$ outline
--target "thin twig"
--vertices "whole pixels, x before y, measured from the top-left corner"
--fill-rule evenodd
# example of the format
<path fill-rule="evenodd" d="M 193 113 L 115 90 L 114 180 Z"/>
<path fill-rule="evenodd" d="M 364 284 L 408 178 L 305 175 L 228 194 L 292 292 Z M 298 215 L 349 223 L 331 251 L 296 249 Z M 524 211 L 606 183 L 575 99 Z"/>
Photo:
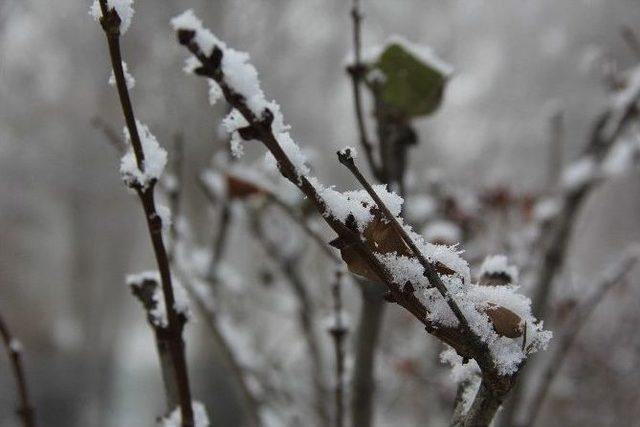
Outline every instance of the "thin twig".
<path fill-rule="evenodd" d="M 332 292 L 334 303 L 334 323 L 329 330 L 334 342 L 336 375 L 335 394 L 335 427 L 341 427 L 344 425 L 344 361 L 345 357 L 344 342 L 349 329 L 343 323 L 343 313 L 341 291 L 342 273 L 339 269 L 335 275 L 335 280 L 332 288 Z"/>
<path fill-rule="evenodd" d="M 449 306 L 464 329 L 471 332 L 468 322 L 466 318 L 453 298 L 449 293 L 436 270 L 435 266 L 427 260 L 410 237 L 394 215 L 390 212 L 388 208 L 356 166 L 355 161 L 349 149 L 338 152 L 339 162 L 348 168 L 367 192 L 373 199 L 386 218 L 401 236 L 417 258 L 423 267 L 425 276 L 429 281 L 429 283 L 436 287 Z"/>
<path fill-rule="evenodd" d="M 197 70 L 198 74 L 215 80 L 227 101 L 244 117 L 248 124 L 243 133 L 262 142 L 275 158 L 278 164 L 280 173 L 308 197 L 327 223 L 345 243 L 351 245 L 357 255 L 363 258 L 372 270 L 388 287 L 393 300 L 408 311 L 425 326 L 428 332 L 453 347 L 461 356 L 475 359 L 483 371 L 483 383 L 488 394 L 479 394 L 475 400 L 481 399 L 488 404 L 471 405 L 477 408 L 473 417 L 466 419 L 472 424 L 475 418 L 482 420 L 493 416 L 506 395 L 513 386 L 515 375 L 507 376 L 500 375 L 494 365 L 492 357 L 485 344 L 479 341 L 476 335 L 461 323 L 456 329 L 434 324 L 427 318 L 427 310 L 423 303 L 412 293 L 404 292 L 388 270 L 362 240 L 360 235 L 328 213 L 326 203 L 306 176 L 300 174 L 296 167 L 280 145 L 271 128 L 271 123 L 274 117 L 273 113 L 267 108 L 261 112 L 259 117 L 250 109 L 242 95 L 234 91 L 225 78 L 221 65 L 223 53 L 219 46 L 214 46 L 211 55 L 205 56 L 194 39 L 196 31 L 185 29 L 178 29 L 177 33 L 179 42 L 186 47 L 202 64 Z"/>
<path fill-rule="evenodd" d="M 170 337 L 170 350 L 173 367 L 174 378 L 180 399 L 181 418 L 183 427 L 192 427 L 194 422 L 190 388 L 180 319 L 175 309 L 175 300 L 168 256 L 163 242 L 161 221 L 156 209 L 154 197 L 154 189 L 155 183 L 151 183 L 148 189 L 136 188 L 137 193 L 143 205 L 146 221 L 161 279 L 168 321 L 168 329 Z M 120 26 L 121 20 L 115 9 L 108 9 L 107 0 L 99 0 L 102 15 L 100 21 L 106 37 L 109 49 L 110 57 L 123 114 L 129 133 L 138 168 L 144 173 L 144 154 L 123 70 L 120 43 Z"/>
<path fill-rule="evenodd" d="M 375 160 L 373 153 L 373 146 L 368 136 L 363 110 L 362 94 L 361 92 L 362 82 L 366 68 L 361 61 L 361 26 L 362 16 L 359 6 L 359 0 L 353 0 L 351 15 L 353 27 L 354 63 L 347 66 L 347 71 L 351 78 L 355 111 L 360 143 L 363 149 L 372 172 L 375 177 L 380 179 L 380 167 Z"/>
<path fill-rule="evenodd" d="M 638 253 L 626 256 L 603 275 L 596 287 L 596 291 L 580 305 L 574 308 L 572 318 L 567 324 L 566 328 L 558 338 L 554 340 L 556 349 L 551 356 L 545 369 L 541 376 L 542 380 L 535 393 L 528 408 L 528 415 L 524 418 L 528 421 L 523 426 L 530 427 L 534 425 L 553 381 L 556 377 L 563 363 L 578 335 L 585 326 L 589 317 L 608 292 L 616 286 L 622 284 L 625 278 L 638 261 Z"/>
<path fill-rule="evenodd" d="M 312 380 L 314 387 L 315 399 L 314 406 L 319 419 L 323 425 L 328 424 L 330 419 L 327 413 L 326 400 L 326 389 L 324 381 L 324 368 L 321 351 L 321 347 L 313 321 L 315 314 L 315 309 L 303 280 L 296 267 L 298 262 L 285 254 L 268 238 L 258 215 L 253 215 L 252 224 L 254 233 L 265 251 L 277 264 L 290 285 L 298 304 L 298 315 L 301 332 L 307 344 L 312 368 Z"/>
<path fill-rule="evenodd" d="M 166 182 L 165 190 L 168 199 L 170 211 L 172 215 L 172 221 L 169 230 L 169 241 L 168 250 L 169 262 L 172 262 L 175 250 L 177 236 L 178 222 L 181 215 L 181 197 L 183 189 L 184 146 L 184 141 L 183 136 L 179 133 L 175 133 L 172 155 L 170 182 Z"/>
<path fill-rule="evenodd" d="M 22 347 L 19 341 L 12 335 L 10 330 L 1 315 L 0 317 L 0 334 L 11 362 L 12 369 L 14 374 L 18 392 L 19 404 L 17 412 L 22 421 L 23 427 L 35 427 L 35 410 L 29 395 L 25 376 L 22 358 Z"/>

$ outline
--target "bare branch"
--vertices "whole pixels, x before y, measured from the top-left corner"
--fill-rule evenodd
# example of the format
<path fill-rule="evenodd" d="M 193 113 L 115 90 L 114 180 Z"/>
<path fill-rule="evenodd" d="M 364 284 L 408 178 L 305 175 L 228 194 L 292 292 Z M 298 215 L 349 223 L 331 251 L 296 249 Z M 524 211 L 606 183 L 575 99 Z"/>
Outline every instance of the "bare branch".
<path fill-rule="evenodd" d="M 420 262 L 424 269 L 424 275 L 428 278 L 430 284 L 436 287 L 446 301 L 460 323 L 463 329 L 472 333 L 467 320 L 457 304 L 446 288 L 435 268 L 424 256 L 402 226 L 381 199 L 357 167 L 353 158 L 349 150 L 338 152 L 339 161 L 349 169 L 363 187 L 369 194 L 384 214 L 386 218 L 398 232 Z"/>
<path fill-rule="evenodd" d="M 29 395 L 25 376 L 22 358 L 22 347 L 19 341 L 12 335 L 10 330 L 0 314 L 0 334 L 11 362 L 12 369 L 15 377 L 19 400 L 19 404 L 17 412 L 22 421 L 23 427 L 35 427 L 35 410 Z"/>
<path fill-rule="evenodd" d="M 373 146 L 369 138 L 366 126 L 363 109 L 362 94 L 361 88 L 366 68 L 361 61 L 361 26 L 362 16 L 359 6 L 359 0 L 353 0 L 351 14 L 353 29 L 354 63 L 347 66 L 347 71 L 351 78 L 355 111 L 360 143 L 366 156 L 370 168 L 374 176 L 380 180 L 381 178 L 381 169 L 375 160 L 373 153 Z"/>
<path fill-rule="evenodd" d="M 171 355 L 171 335 L 167 327 L 163 327 L 157 324 L 152 313 L 157 308 L 158 302 L 154 299 L 154 295 L 160 285 L 155 279 L 149 278 L 141 278 L 140 282 L 135 282 L 129 283 L 132 293 L 142 304 L 147 314 L 148 323 L 153 330 L 160 363 L 162 377 L 165 390 L 165 395 L 167 399 L 167 407 L 168 413 L 178 406 L 180 403 L 179 391 L 176 383 L 173 378 L 174 367 Z M 181 327 L 182 329 L 187 319 L 180 315 Z"/>
<path fill-rule="evenodd" d="M 162 224 L 156 209 L 154 197 L 154 191 L 155 181 L 147 188 L 135 188 L 144 208 L 147 225 L 160 275 L 167 313 L 168 322 L 169 346 L 172 361 L 174 378 L 180 399 L 181 418 L 183 427 L 192 427 L 194 422 L 191 395 L 182 335 L 182 328 L 179 316 L 175 309 L 175 300 L 170 269 L 169 260 L 162 236 Z M 129 133 L 138 168 L 144 172 L 144 154 L 123 70 L 120 43 L 120 26 L 121 20 L 115 9 L 109 9 L 106 0 L 99 0 L 102 15 L 100 22 L 105 33 L 109 49 L 110 57 L 123 114 Z"/>
<path fill-rule="evenodd" d="M 258 215 L 254 215 L 252 223 L 254 233 L 268 255 L 275 260 L 291 287 L 298 304 L 298 314 L 300 329 L 308 347 L 312 368 L 312 382 L 314 387 L 315 399 L 314 406 L 319 419 L 323 425 L 328 424 L 330 418 L 327 413 L 326 400 L 327 402 L 326 389 L 324 381 L 324 367 L 319 339 L 313 323 L 315 309 L 303 280 L 297 269 L 297 260 L 282 254 L 280 249 L 269 239 L 264 230 Z"/>
<path fill-rule="evenodd" d="M 550 357 L 546 367 L 541 376 L 542 380 L 535 393 L 528 410 L 524 427 L 530 427 L 535 424 L 537 417 L 552 384 L 578 335 L 587 322 L 590 316 L 609 291 L 618 285 L 624 284 L 624 279 L 638 261 L 638 253 L 625 254 L 620 261 L 602 275 L 595 287 L 596 291 L 581 304 L 574 309 L 565 329 L 559 337 L 555 339 L 555 350 Z"/>
<path fill-rule="evenodd" d="M 344 346 L 344 341 L 348 332 L 348 328 L 344 324 L 341 291 L 342 277 L 342 273 L 339 269 L 335 274 L 335 281 L 332 287 L 332 292 L 334 303 L 334 323 L 328 331 L 334 340 L 336 377 L 335 392 L 335 427 L 341 427 L 344 425 L 344 361 L 345 357 Z"/>

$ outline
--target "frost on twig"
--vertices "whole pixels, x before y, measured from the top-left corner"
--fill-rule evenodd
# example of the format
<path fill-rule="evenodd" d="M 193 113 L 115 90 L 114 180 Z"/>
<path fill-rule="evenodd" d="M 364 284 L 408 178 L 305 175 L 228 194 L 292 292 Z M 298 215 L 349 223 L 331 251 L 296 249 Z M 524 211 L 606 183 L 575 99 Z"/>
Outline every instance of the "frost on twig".
<path fill-rule="evenodd" d="M 137 162 L 134 151 L 130 148 L 121 159 L 120 170 L 123 179 L 128 186 L 140 188 L 145 191 L 151 183 L 155 182 L 161 177 L 167 162 L 167 152 L 159 144 L 156 138 L 150 131 L 148 127 L 137 120 L 136 125 L 139 133 L 144 155 L 143 169 L 139 168 Z M 130 133 L 126 127 L 124 133 L 127 146 L 132 147 Z"/>
<path fill-rule="evenodd" d="M 126 85 L 129 90 L 133 89 L 135 86 L 135 78 L 129 73 L 127 64 L 123 60 L 122 64 L 123 72 L 125 77 Z M 116 85 L 116 81 L 115 74 L 112 69 L 112 71 L 108 80 L 108 84 L 115 87 Z"/>
<path fill-rule="evenodd" d="M 126 283 L 131 289 L 134 294 L 143 304 L 148 314 L 150 323 L 155 327 L 164 328 L 168 327 L 168 321 L 166 307 L 161 288 L 159 287 L 160 277 L 158 271 L 149 271 L 126 276 Z M 185 322 L 189 319 L 191 315 L 189 305 L 189 300 L 186 291 L 178 281 L 174 277 L 173 281 L 175 300 L 174 307 L 175 311 L 181 315 Z"/>
<path fill-rule="evenodd" d="M 108 9 L 115 9 L 120 20 L 121 21 L 119 27 L 120 34 L 124 34 L 128 29 L 131 23 L 134 12 L 133 5 L 133 0 L 107 0 L 106 2 Z M 99 0 L 94 0 L 90 8 L 89 14 L 97 21 L 102 17 L 100 2 Z"/>
<path fill-rule="evenodd" d="M 276 161 L 280 172 L 309 198 L 338 236 L 334 243 L 342 252 L 343 258 L 354 273 L 375 279 L 388 287 L 392 299 L 410 312 L 425 325 L 428 331 L 453 347 L 464 358 L 475 359 L 482 371 L 482 379 L 477 396 L 469 411 L 469 425 L 476 420 L 488 423 L 512 386 L 517 373 L 528 353 L 544 347 L 551 336 L 531 314 L 529 300 L 516 292 L 516 286 L 489 287 L 472 284 L 468 264 L 461 257 L 458 248 L 427 243 L 399 217 L 402 198 L 383 187 L 373 188 L 356 170 L 352 170 L 367 192 L 341 192 L 321 184 L 317 178 L 308 176 L 309 168 L 296 155 L 302 152 L 290 137 L 277 104 L 266 102 L 254 68 L 248 64 L 248 56 L 229 48 L 201 25 L 203 24 L 189 11 L 172 20 L 181 44 L 185 45 L 196 59 L 190 61 L 194 73 L 213 79 L 219 85 L 226 99 L 238 113 L 229 129 L 245 140 L 259 140 L 266 146 Z M 510 314 L 519 318 L 516 329 L 526 329 L 528 344 L 525 348 L 516 334 L 501 334 L 496 319 L 496 307 L 503 309 L 502 314 L 511 319 Z M 339 161 L 351 168 L 354 158 L 344 150 Z"/>
<path fill-rule="evenodd" d="M 168 209 L 158 209 L 154 195 L 154 185 L 159 178 L 166 164 L 166 154 L 148 129 L 137 121 L 129 93 L 129 89 L 120 47 L 120 35 L 124 33 L 130 24 L 133 13 L 133 0 L 95 0 L 90 11 L 91 15 L 99 21 L 106 37 L 113 74 L 122 111 L 126 124 L 126 133 L 130 149 L 122 158 L 120 168 L 124 180 L 137 194 L 144 210 L 148 230 L 158 270 L 159 281 L 154 281 L 155 288 L 162 286 L 162 298 L 155 299 L 164 301 L 167 323 L 166 327 L 154 327 L 159 352 L 169 411 L 176 406 L 180 407 L 183 427 L 193 427 L 193 413 L 191 393 L 182 331 L 184 326 L 185 314 L 175 309 L 180 303 L 174 294 L 169 256 L 162 235 L 162 228 L 168 224 Z M 158 301 L 154 302 L 151 293 L 147 302 L 150 306 L 159 307 Z"/>

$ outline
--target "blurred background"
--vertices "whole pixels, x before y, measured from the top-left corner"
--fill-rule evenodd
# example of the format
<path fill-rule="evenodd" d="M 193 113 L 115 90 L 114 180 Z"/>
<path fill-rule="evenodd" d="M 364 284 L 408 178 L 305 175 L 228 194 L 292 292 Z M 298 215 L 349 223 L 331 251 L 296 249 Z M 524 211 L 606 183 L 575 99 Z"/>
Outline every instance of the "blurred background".
<path fill-rule="evenodd" d="M 27 374 L 41 426 L 147 426 L 163 411 L 164 400 L 153 338 L 140 307 L 124 284 L 125 274 L 155 267 L 139 201 L 125 189 L 118 174 L 118 154 L 91 121 L 97 116 L 118 131 L 124 125 L 114 89 L 107 84 L 110 68 L 103 31 L 88 14 L 88 0 L 0 0 L 0 312 L 24 345 Z M 421 144 L 411 152 L 409 181 L 419 183 L 436 172 L 448 182 L 471 188 L 502 186 L 517 192 L 542 192 L 548 179 L 550 118 L 560 109 L 564 114 L 563 163 L 574 161 L 586 142 L 595 116 L 611 99 L 596 58 L 606 57 L 623 71 L 639 61 L 620 34 L 623 26 L 640 29 L 640 5 L 635 0 L 425 1 L 363 0 L 365 48 L 396 32 L 413 41 L 429 45 L 455 69 L 441 108 L 433 117 L 416 122 Z M 350 83 L 343 67 L 351 45 L 350 2 L 337 0 L 184 0 L 168 2 L 136 0 L 133 24 L 123 39 L 124 57 L 137 81 L 132 100 L 138 117 L 150 127 L 162 145 L 169 146 L 176 132 L 185 139 L 184 213 L 192 219 L 196 241 L 206 244 L 214 217 L 197 185 L 197 174 L 210 163 L 225 106 L 209 107 L 205 82 L 182 72 L 185 53 L 177 44 L 168 19 L 192 7 L 212 31 L 232 47 L 249 52 L 268 96 L 278 100 L 296 141 L 307 149 L 317 175 L 338 186 L 354 186 L 350 177 L 335 161 L 334 150 L 357 143 Z M 588 324 L 554 386 L 552 403 L 544 407 L 541 425 L 638 426 L 640 339 L 637 332 L 640 285 L 633 279 L 625 290 L 606 298 Z M 563 292 L 579 291 L 629 243 L 640 238 L 640 176 L 635 170 L 602 183 L 589 197 L 572 232 L 570 256 L 562 274 Z M 234 426 L 243 423 L 243 411 L 202 321 L 196 318 L 185 333 L 194 393 L 207 407 L 215 425 Z M 434 400 L 442 391 L 431 383 L 401 378 L 398 384 L 380 389 L 377 425 L 446 425 L 450 409 Z M 226 260 L 243 274 L 239 303 L 249 310 L 266 260 L 240 224 L 232 230 Z M 14 383 L 5 357 L 0 362 L 0 427 L 16 425 Z M 321 300 L 331 270 L 311 255 L 308 271 L 311 292 Z M 292 358 L 305 358 L 294 335 L 284 334 L 271 344 Z M 348 311 L 356 318 L 360 303 L 353 285 L 344 287 Z M 411 391 L 411 417 L 398 419 L 398 400 Z M 386 342 L 395 353 L 428 343 Z M 261 147 L 247 147 L 246 161 L 263 156 Z M 447 367 L 433 365 L 433 376 L 446 377 Z M 320 312 L 329 312 L 329 299 L 319 303 Z"/>

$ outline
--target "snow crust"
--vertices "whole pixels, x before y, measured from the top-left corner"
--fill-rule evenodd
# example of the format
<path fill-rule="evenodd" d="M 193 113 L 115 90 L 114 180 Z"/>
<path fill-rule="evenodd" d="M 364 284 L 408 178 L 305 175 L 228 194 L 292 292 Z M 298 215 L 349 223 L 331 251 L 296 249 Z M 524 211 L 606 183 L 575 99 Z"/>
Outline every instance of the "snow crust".
<path fill-rule="evenodd" d="M 129 148 L 121 160 L 120 167 L 120 172 L 124 181 L 129 185 L 139 185 L 144 191 L 151 182 L 160 178 L 163 172 L 167 162 L 167 152 L 159 144 L 156 138 L 150 131 L 148 127 L 140 122 L 136 121 L 138 132 L 144 155 L 144 171 L 139 169 L 131 143 L 131 139 L 127 128 L 124 129 L 125 139 Z"/>
<path fill-rule="evenodd" d="M 121 20 L 120 29 L 120 33 L 123 34 L 127 31 L 130 26 L 134 12 L 133 5 L 133 0 L 107 0 L 107 5 L 110 10 L 114 8 Z M 94 0 L 88 13 L 97 21 L 102 17 L 99 1 L 98 0 Z"/>
<path fill-rule="evenodd" d="M 127 275 L 125 281 L 128 287 L 137 287 L 142 285 L 146 281 L 153 280 L 158 284 L 154 289 L 152 299 L 155 303 L 155 307 L 149 312 L 153 324 L 163 328 L 168 326 L 168 320 L 164 295 L 162 290 L 161 279 L 158 271 L 145 271 L 140 273 Z M 174 278 L 172 278 L 173 290 L 175 302 L 174 303 L 174 309 L 188 318 L 191 316 L 189 299 L 186 289 Z"/>
<path fill-rule="evenodd" d="M 122 61 L 122 65 L 126 84 L 126 87 L 130 90 L 134 88 L 135 86 L 135 78 L 129 73 L 128 68 L 126 62 Z M 108 80 L 108 84 L 114 87 L 116 86 L 116 80 L 114 71 L 112 69 L 110 76 Z"/>

